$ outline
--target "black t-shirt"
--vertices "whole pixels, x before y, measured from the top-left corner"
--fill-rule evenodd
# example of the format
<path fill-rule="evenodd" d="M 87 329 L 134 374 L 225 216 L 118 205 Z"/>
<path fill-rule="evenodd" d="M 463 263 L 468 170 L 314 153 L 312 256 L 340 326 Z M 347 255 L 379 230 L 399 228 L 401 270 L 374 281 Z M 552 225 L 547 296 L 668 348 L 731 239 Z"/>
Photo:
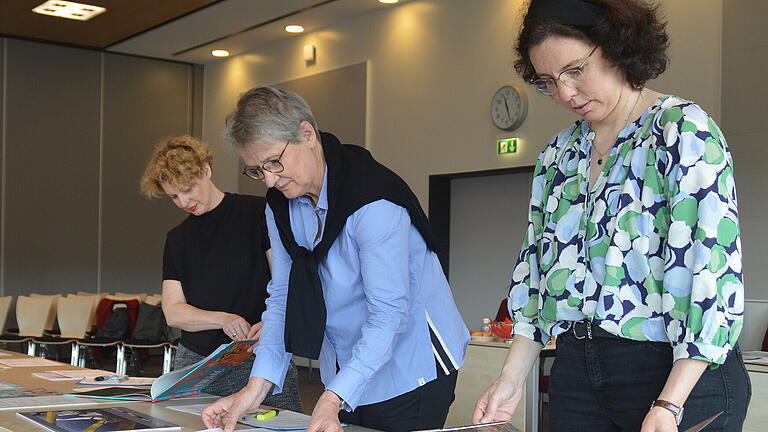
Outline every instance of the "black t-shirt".
<path fill-rule="evenodd" d="M 221 203 L 210 211 L 199 216 L 191 215 L 167 234 L 164 253 L 163 280 L 176 280 L 180 282 L 187 303 L 203 310 L 228 312 L 240 315 L 251 324 L 259 322 L 265 309 L 265 301 L 268 296 L 266 286 L 271 278 L 265 252 L 270 248 L 265 219 L 265 198 L 227 193 Z M 181 344 L 198 354 L 206 356 L 221 344 L 231 342 L 221 329 L 194 332 L 182 331 Z"/>

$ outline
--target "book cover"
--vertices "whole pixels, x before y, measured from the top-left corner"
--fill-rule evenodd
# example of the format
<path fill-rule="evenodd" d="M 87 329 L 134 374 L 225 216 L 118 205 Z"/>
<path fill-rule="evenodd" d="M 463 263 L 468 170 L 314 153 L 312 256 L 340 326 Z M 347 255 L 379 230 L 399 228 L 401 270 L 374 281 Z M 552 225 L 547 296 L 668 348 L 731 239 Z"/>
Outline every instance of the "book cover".
<path fill-rule="evenodd" d="M 207 357 L 199 362 L 170 372 L 161 376 L 154 381 L 148 395 L 136 389 L 109 389 L 109 395 L 105 394 L 104 389 L 86 392 L 73 393 L 67 396 L 90 397 L 124 400 L 158 401 L 195 395 L 200 394 L 203 388 L 233 367 L 243 362 L 253 354 L 252 350 L 258 341 L 252 340 L 248 341 L 236 341 L 222 345 Z"/>
<path fill-rule="evenodd" d="M 148 432 L 153 431 L 167 431 L 180 430 L 181 426 L 125 408 L 115 407 L 113 408 L 90 408 L 55 411 L 33 411 L 16 413 L 17 415 L 46 429 L 53 432 L 106 432 L 132 430 Z"/>

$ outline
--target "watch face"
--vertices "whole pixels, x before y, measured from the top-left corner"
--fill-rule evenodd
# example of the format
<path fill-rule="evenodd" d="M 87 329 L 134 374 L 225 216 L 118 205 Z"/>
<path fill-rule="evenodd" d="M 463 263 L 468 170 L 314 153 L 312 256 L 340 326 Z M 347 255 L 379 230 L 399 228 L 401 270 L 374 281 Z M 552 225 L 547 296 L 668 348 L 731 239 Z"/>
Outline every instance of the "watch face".
<path fill-rule="evenodd" d="M 491 117 L 493 122 L 498 128 L 511 131 L 519 127 L 524 121 L 526 117 L 528 105 L 525 93 L 522 89 L 511 85 L 507 85 L 500 88 L 495 94 L 491 102 Z"/>

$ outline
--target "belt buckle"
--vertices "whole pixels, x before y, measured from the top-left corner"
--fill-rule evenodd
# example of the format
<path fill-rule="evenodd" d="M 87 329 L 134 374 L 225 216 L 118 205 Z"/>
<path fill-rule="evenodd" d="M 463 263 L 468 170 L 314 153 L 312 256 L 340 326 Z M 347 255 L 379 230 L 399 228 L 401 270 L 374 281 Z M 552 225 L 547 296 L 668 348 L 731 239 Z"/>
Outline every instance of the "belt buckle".
<path fill-rule="evenodd" d="M 574 323 L 572 327 L 572 331 L 575 338 L 579 340 L 587 339 L 592 340 L 593 338 L 591 324 L 590 322 L 585 320 L 586 321 L 579 321 Z M 586 331 L 586 335 L 579 336 L 579 335 L 576 329 L 579 324 L 584 324 Z"/>

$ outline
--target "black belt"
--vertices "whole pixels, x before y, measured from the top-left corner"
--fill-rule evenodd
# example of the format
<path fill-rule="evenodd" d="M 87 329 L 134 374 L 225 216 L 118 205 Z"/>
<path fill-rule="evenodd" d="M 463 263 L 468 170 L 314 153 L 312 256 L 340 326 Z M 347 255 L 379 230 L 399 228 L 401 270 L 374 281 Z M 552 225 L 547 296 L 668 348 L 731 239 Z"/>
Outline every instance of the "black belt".
<path fill-rule="evenodd" d="M 591 321 L 584 320 L 582 321 L 573 322 L 571 330 L 575 338 L 580 340 L 587 339 L 605 338 L 608 339 L 624 339 L 607 331 L 596 325 L 592 325 Z"/>

